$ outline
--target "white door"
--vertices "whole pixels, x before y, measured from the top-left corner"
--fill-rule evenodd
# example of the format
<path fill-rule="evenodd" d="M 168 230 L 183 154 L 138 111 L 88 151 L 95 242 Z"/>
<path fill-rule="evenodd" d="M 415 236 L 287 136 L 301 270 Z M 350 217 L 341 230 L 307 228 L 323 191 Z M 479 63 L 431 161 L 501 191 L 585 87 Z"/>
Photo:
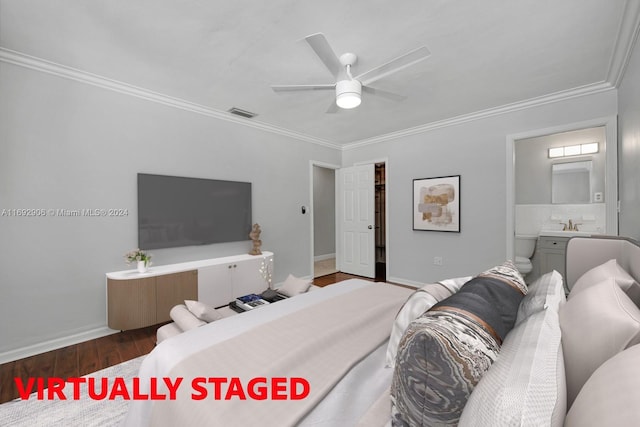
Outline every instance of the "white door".
<path fill-rule="evenodd" d="M 338 175 L 336 199 L 338 231 L 337 248 L 337 263 L 340 271 L 347 273 L 371 278 L 375 278 L 375 227 L 374 204 L 375 194 L 374 171 L 374 164 L 339 169 Z"/>

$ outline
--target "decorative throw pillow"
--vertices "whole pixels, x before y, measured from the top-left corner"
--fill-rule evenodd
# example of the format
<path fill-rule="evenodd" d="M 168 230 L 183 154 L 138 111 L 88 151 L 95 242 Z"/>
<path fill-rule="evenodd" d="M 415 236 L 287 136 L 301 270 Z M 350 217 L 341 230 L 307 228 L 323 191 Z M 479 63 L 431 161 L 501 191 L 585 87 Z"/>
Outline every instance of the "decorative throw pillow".
<path fill-rule="evenodd" d="M 586 289 L 570 298 L 560 310 L 560 322 L 562 333 L 562 343 L 566 370 L 568 407 L 570 407 L 585 382 L 601 364 L 629 346 L 637 343 L 640 339 L 640 310 L 630 299 L 616 282 L 615 278 L 611 277 Z"/>
<path fill-rule="evenodd" d="M 428 284 L 417 290 L 409 296 L 407 300 L 401 308 L 395 318 L 390 337 L 386 355 L 386 367 L 394 367 L 398 344 L 404 332 L 410 323 L 421 315 L 435 304 L 451 295 L 458 290 L 465 283 L 472 277 L 463 277 L 461 278 L 450 279 L 436 283 Z"/>
<path fill-rule="evenodd" d="M 511 261 L 507 261 L 503 264 L 486 271 L 464 284 L 458 292 L 445 300 L 438 303 L 433 309 L 437 309 L 461 311 L 478 319 L 484 327 L 497 334 L 497 339 L 501 342 L 514 325 L 519 305 L 523 297 L 527 292 L 527 287 L 522 277 Z"/>
<path fill-rule="evenodd" d="M 593 374 L 584 385 L 574 402 L 566 417 L 565 426 L 570 427 L 637 426 L 640 419 L 640 388 L 637 383 L 640 376 L 640 345 L 636 345 L 625 350 L 603 363 Z"/>
<path fill-rule="evenodd" d="M 566 302 L 565 294 L 562 275 L 556 271 L 552 271 L 538 278 L 535 282 L 528 286 L 528 290 L 527 294 L 522 300 L 518 309 L 516 320 L 516 324 L 522 322 L 529 316 L 537 312 L 548 309 L 558 312 L 560 306 Z"/>
<path fill-rule="evenodd" d="M 185 305 L 181 304 L 173 307 L 170 311 L 170 316 L 182 331 L 187 331 L 198 327 L 207 324 L 203 321 L 194 316 L 187 308 Z"/>
<path fill-rule="evenodd" d="M 455 426 L 474 387 L 489 368 L 498 355 L 500 346 L 495 337 L 475 321 L 457 313 L 429 311 L 412 323 L 405 332 L 399 346 L 391 387 L 392 426 Z"/>
<path fill-rule="evenodd" d="M 500 344 L 514 324 L 519 303 L 527 290 L 522 277 L 510 261 L 482 273 L 464 284 L 459 291 L 437 304 L 409 325 L 399 344 L 391 389 L 392 413 L 392 424 L 397 425 L 456 425 L 469 396 L 482 376 L 489 368 L 499 352 Z"/>
<path fill-rule="evenodd" d="M 576 295 L 594 285 L 608 278 L 613 277 L 618 285 L 625 293 L 629 293 L 631 288 L 639 286 L 632 276 L 631 276 L 618 264 L 616 259 L 613 259 L 593 268 L 585 273 L 576 281 L 569 294 L 568 299 L 572 298 Z M 633 301 L 637 304 L 639 301 Z"/>
<path fill-rule="evenodd" d="M 185 300 L 185 304 L 188 310 L 195 316 L 199 319 L 209 323 L 223 318 L 223 316 L 214 308 L 202 302 L 198 301 L 189 300 Z"/>
<path fill-rule="evenodd" d="M 286 296 L 291 297 L 307 292 L 311 284 L 311 280 L 304 279 L 295 277 L 290 273 L 287 278 L 284 282 L 281 287 L 277 289 L 278 292 Z"/>
<path fill-rule="evenodd" d="M 517 324 L 508 334 L 501 348 L 499 357 L 478 383 L 465 406 L 458 427 L 487 426 L 514 426 L 529 427 L 538 426 L 561 427 L 566 413 L 566 385 L 558 311 L 550 307 L 536 311 Z M 557 284 L 564 295 L 563 284 L 560 280 Z"/>
<path fill-rule="evenodd" d="M 523 295 L 527 295 L 527 286 L 522 276 L 510 259 L 502 264 L 494 267 L 478 275 L 477 277 L 485 277 L 494 278 L 503 282 L 519 290 Z"/>

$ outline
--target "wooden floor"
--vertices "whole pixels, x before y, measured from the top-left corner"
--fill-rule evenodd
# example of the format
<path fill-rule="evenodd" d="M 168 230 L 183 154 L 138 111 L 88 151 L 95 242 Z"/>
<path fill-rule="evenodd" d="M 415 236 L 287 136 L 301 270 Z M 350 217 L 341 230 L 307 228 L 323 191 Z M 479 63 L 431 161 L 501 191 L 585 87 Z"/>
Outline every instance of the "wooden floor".
<path fill-rule="evenodd" d="M 149 353 L 155 347 L 156 331 L 160 325 L 155 325 L 150 327 L 122 332 L 70 346 L 0 365 L 0 404 L 18 398 L 18 393 L 15 385 L 14 378 L 22 378 L 25 382 L 29 377 L 43 378 L 54 377 L 65 378 L 82 376 L 126 361 Z M 357 277 L 343 273 L 334 273 L 314 279 L 314 284 L 323 287 L 347 279 Z"/>

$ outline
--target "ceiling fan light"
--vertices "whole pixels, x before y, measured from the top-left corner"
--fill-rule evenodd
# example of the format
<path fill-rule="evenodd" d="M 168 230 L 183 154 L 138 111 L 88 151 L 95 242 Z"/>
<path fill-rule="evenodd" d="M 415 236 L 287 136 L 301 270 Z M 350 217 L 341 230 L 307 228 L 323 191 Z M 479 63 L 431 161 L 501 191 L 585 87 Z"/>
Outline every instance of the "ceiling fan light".
<path fill-rule="evenodd" d="M 356 107 L 361 104 L 361 98 L 359 94 L 353 93 L 343 93 L 345 94 L 338 95 L 336 99 L 336 103 L 340 108 L 347 109 L 351 109 Z"/>
<path fill-rule="evenodd" d="M 343 80 L 336 83 L 336 103 L 340 108 L 347 109 L 351 109 L 360 105 L 361 101 L 361 83 L 356 80 Z"/>

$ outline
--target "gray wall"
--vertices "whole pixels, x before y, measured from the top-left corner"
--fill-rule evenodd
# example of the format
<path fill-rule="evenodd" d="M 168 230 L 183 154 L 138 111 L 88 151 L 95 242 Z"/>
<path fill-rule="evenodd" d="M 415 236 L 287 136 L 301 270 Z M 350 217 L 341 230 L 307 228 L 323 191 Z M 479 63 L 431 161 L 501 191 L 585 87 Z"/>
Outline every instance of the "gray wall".
<path fill-rule="evenodd" d="M 548 104 L 429 130 L 400 137 L 392 141 L 362 146 L 346 150 L 343 156 L 344 166 L 387 157 L 388 161 L 387 199 L 389 208 L 388 280 L 418 284 L 452 277 L 476 274 L 504 260 L 506 256 L 506 221 L 512 221 L 506 217 L 506 153 L 507 135 L 511 135 L 615 115 L 617 104 L 616 90 Z M 411 221 L 412 179 L 461 174 L 461 233 L 413 231 Z M 437 256 L 443 258 L 443 266 L 435 266 L 432 259 Z"/>
<path fill-rule="evenodd" d="M 335 254 L 336 250 L 335 233 L 336 235 L 335 220 L 335 170 L 316 166 L 313 167 L 313 185 L 314 229 L 314 256 L 317 257 L 327 255 Z"/>
<path fill-rule="evenodd" d="M 640 45 L 637 41 L 619 89 L 619 100 L 618 104 L 619 116 L 619 196 L 621 204 L 621 212 L 619 218 L 619 234 L 640 240 Z"/>
<path fill-rule="evenodd" d="M 137 246 L 136 174 L 140 172 L 253 182 L 253 221 L 261 224 L 263 249 L 275 252 L 275 282 L 283 281 L 289 273 L 299 276 L 310 276 L 310 215 L 302 215 L 299 206 L 309 204 L 309 160 L 339 164 L 341 155 L 337 150 L 174 108 L 40 72 L 0 62 L 0 141 L 0 209 L 19 208 L 57 209 L 116 208 L 128 210 L 128 215 L 121 217 L 0 217 L 0 353 L 104 328 L 106 324 L 105 273 L 131 268 L 124 263 L 123 254 Z M 153 251 L 153 262 L 158 265 L 243 253 L 251 248 L 250 242 L 158 250 Z"/>
<path fill-rule="evenodd" d="M 604 194 L 605 186 L 606 148 L 604 143 L 605 139 L 604 127 L 600 127 L 519 140 L 515 144 L 516 204 L 551 204 L 551 164 L 589 160 L 593 160 L 592 179 L 593 184 L 592 193 L 600 192 Z M 589 142 L 600 142 L 600 150 L 597 154 L 586 156 L 552 159 L 548 158 L 548 148 L 579 144 Z"/>

